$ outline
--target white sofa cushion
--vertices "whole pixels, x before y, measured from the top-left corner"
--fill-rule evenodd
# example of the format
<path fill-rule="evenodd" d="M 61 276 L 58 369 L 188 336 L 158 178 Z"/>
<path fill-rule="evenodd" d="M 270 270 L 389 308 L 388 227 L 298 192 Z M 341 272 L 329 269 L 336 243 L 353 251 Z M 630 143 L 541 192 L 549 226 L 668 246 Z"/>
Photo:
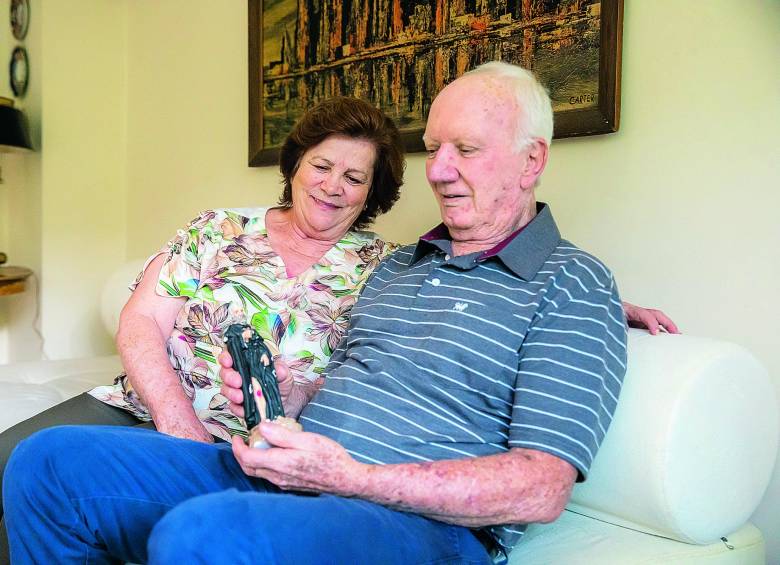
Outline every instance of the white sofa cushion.
<path fill-rule="evenodd" d="M 0 432 L 61 402 L 101 384 L 110 384 L 121 369 L 121 363 L 118 356 L 107 356 L 95 358 L 23 362 L 0 366 Z"/>
<path fill-rule="evenodd" d="M 0 366 L 0 432 L 53 406 L 97 386 L 110 384 L 122 368 L 120 358 L 116 355 L 92 358 L 19 362 Z M 102 323 L 108 334 L 113 335 L 117 332 L 120 311 L 131 294 L 127 287 L 136 277 L 144 265 L 144 260 L 136 259 L 126 262 L 113 272 L 104 283 L 100 298 L 100 314 Z"/>
<path fill-rule="evenodd" d="M 510 554 L 509 565 L 651 565 L 666 565 L 670 563 L 678 565 L 765 565 L 765 546 L 760 530 L 748 523 L 735 532 L 725 535 L 726 541 L 718 540 L 708 545 L 693 545 L 642 533 L 626 528 L 612 525 L 592 518 L 565 511 L 558 520 L 550 524 L 531 524 L 522 541 Z"/>

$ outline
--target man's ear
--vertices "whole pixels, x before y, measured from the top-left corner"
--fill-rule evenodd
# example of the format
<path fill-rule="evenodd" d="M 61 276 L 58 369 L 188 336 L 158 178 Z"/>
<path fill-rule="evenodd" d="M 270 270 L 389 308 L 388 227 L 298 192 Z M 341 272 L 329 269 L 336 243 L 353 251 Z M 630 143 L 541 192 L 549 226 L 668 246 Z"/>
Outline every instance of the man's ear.
<path fill-rule="evenodd" d="M 527 154 L 521 178 L 521 187 L 526 190 L 530 189 L 536 186 L 537 180 L 541 175 L 546 165 L 548 158 L 548 145 L 546 141 L 540 138 L 534 138 L 523 151 Z"/>

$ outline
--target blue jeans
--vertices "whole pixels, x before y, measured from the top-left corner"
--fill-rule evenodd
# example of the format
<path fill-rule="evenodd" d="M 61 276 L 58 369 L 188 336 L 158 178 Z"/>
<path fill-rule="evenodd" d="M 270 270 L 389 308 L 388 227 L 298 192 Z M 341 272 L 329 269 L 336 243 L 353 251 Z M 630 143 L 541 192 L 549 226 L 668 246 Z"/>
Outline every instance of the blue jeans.
<path fill-rule="evenodd" d="M 488 553 L 467 528 L 449 525 L 360 500 L 331 496 L 281 492 L 268 482 L 246 476 L 233 457 L 229 444 L 205 444 L 174 438 L 150 430 L 96 426 L 64 426 L 40 431 L 18 445 L 7 466 L 2 488 L 12 563 L 107 563 L 121 561 L 182 564 L 295 563 L 490 563 Z"/>

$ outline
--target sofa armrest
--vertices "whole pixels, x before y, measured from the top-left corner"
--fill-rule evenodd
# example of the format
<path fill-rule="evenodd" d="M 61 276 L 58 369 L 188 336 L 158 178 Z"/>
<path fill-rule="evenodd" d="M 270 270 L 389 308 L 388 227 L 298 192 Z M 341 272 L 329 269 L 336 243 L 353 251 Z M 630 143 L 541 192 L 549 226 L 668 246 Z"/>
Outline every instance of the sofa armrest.
<path fill-rule="evenodd" d="M 765 368 L 744 348 L 724 341 L 683 335 L 651 335 L 632 329 L 629 334 L 628 367 L 616 414 L 587 480 L 575 487 L 569 508 L 582 514 L 611 523 L 690 543 L 707 544 L 742 526 L 758 505 L 770 480 L 778 444 L 778 408 L 772 383 Z"/>

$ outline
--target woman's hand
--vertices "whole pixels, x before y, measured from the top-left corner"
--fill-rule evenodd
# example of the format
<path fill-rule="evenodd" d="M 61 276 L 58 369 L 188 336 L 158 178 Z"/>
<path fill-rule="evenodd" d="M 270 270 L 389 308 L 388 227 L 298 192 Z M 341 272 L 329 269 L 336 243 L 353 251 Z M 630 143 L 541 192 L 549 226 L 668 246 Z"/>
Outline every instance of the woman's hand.
<path fill-rule="evenodd" d="M 227 398 L 230 411 L 236 416 L 242 419 L 245 417 L 243 406 L 243 394 L 241 386 L 242 382 L 240 374 L 232 368 L 232 357 L 225 349 L 217 358 L 220 365 L 220 370 L 219 372 L 222 383 L 220 390 L 221 394 Z"/>
<path fill-rule="evenodd" d="M 324 382 L 324 378 L 320 377 L 312 383 L 303 383 L 295 382 L 287 364 L 281 357 L 277 357 L 273 360 L 280 393 L 285 411 L 285 416 L 297 419 L 303 408 L 309 401 Z M 220 375 L 222 382 L 221 393 L 228 399 L 230 411 L 239 418 L 244 418 L 243 397 L 240 374 L 232 368 L 232 359 L 228 351 L 224 350 L 217 358 L 221 366 Z"/>
<path fill-rule="evenodd" d="M 222 382 L 221 393 L 228 399 L 230 411 L 238 417 L 244 418 L 242 383 L 241 375 L 233 369 L 232 356 L 224 349 L 217 359 L 220 365 L 220 375 Z M 277 357 L 273 361 L 280 394 L 286 415 L 288 412 L 288 403 L 294 385 L 294 381 L 287 365 L 281 358 Z"/>
<path fill-rule="evenodd" d="M 675 334 L 681 333 L 676 325 L 665 313 L 660 310 L 640 307 L 624 301 L 623 307 L 629 327 L 640 328 L 647 329 L 652 335 L 656 335 L 659 331 Z"/>

